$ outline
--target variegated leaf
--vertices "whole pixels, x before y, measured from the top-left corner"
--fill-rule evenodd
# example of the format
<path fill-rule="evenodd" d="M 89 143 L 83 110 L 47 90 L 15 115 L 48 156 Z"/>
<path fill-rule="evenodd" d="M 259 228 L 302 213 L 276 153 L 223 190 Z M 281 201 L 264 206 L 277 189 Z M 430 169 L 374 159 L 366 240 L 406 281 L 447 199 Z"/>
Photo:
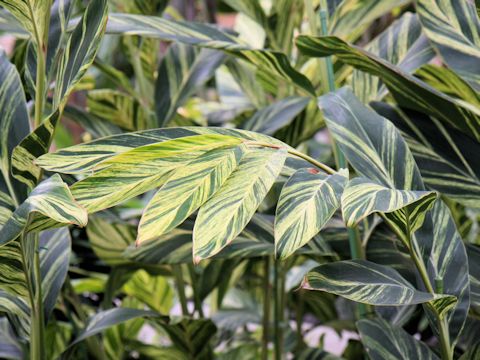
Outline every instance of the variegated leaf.
<path fill-rule="evenodd" d="M 416 0 L 416 8 L 425 33 L 437 50 L 445 63 L 465 79 L 475 85 L 478 90 L 480 86 L 480 23 L 475 6 L 472 1 L 442 0 Z"/>
<path fill-rule="evenodd" d="M 480 144 L 465 134 L 426 115 L 412 110 L 404 109 L 385 103 L 376 102 L 371 104 L 378 113 L 392 121 L 402 133 L 411 150 L 426 185 L 463 204 L 473 207 L 478 207 L 480 199 L 480 167 L 479 158 L 476 154 L 480 153 Z"/>
<path fill-rule="evenodd" d="M 338 295 L 354 301 L 379 306 L 394 306 L 426 303 L 443 296 L 420 291 L 402 277 L 398 272 L 387 266 L 380 265 L 364 260 L 347 260 L 330 263 L 320 265 L 309 272 L 306 276 L 305 281 L 302 287 L 309 290 L 317 290 L 324 291 Z"/>
<path fill-rule="evenodd" d="M 50 153 L 43 156 L 36 160 L 36 164 L 47 170 L 52 171 L 75 174 L 92 172 L 94 168 L 99 166 L 108 159 L 138 147 L 154 144 L 173 139 L 191 136 L 213 134 L 237 137 L 244 140 L 262 142 L 278 146 L 287 146 L 280 141 L 268 136 L 252 132 L 241 130 L 224 128 L 186 127 L 184 128 L 172 128 L 148 130 L 134 133 L 130 133 L 115 135 L 89 142 L 62 149 L 54 153 Z"/>
<path fill-rule="evenodd" d="M 262 133 L 269 135 L 273 135 L 278 130 L 290 124 L 299 113 L 304 110 L 311 98 L 303 97 L 288 97 L 273 103 L 259 110 L 248 120 L 247 120 L 243 126 L 245 129 Z"/>
<path fill-rule="evenodd" d="M 384 214 L 385 219 L 389 222 L 390 226 L 395 228 L 397 234 L 405 234 L 404 242 L 407 242 L 407 231 L 415 232 L 423 223 L 426 213 L 432 207 L 437 195 L 435 192 L 425 191 L 418 191 L 398 190 L 389 188 L 362 177 L 357 177 L 349 182 L 344 191 L 341 199 L 343 216 L 347 226 L 356 226 L 361 220 L 374 213 L 379 213 Z"/>
<path fill-rule="evenodd" d="M 477 246 L 468 244 L 466 247 L 468 258 L 469 265 L 470 287 L 471 303 L 476 306 L 480 306 L 480 248 Z"/>
<path fill-rule="evenodd" d="M 14 147 L 29 133 L 30 128 L 25 96 L 21 83 L 20 77 L 14 65 L 10 63 L 5 53 L 0 50 L 0 108 L 2 112 L 0 119 L 0 206 L 1 218 L 6 216 L 5 209 L 9 209 L 8 202 L 12 205 L 17 204 L 26 198 L 26 188 L 11 175 L 11 158 Z"/>
<path fill-rule="evenodd" d="M 422 33 L 422 29 L 419 21 L 417 15 L 408 12 L 392 24 L 383 32 L 368 44 L 365 46 L 365 50 L 382 58 L 406 72 L 411 73 L 421 66 L 429 62 L 436 55 L 426 36 Z M 358 70 L 354 70 L 352 78 L 352 87 L 355 94 L 362 102 L 367 103 L 373 100 L 380 100 L 387 92 L 386 88 L 382 84 L 379 78 L 368 73 Z"/>
<path fill-rule="evenodd" d="M 70 35 L 66 40 L 65 47 L 56 64 L 56 72 L 54 93 L 53 97 L 54 103 L 54 107 L 59 106 L 63 106 L 74 87 L 78 83 L 94 60 L 101 40 L 105 31 L 107 20 L 107 4 L 106 0 L 91 0 L 79 22 L 75 27 Z"/>
<path fill-rule="evenodd" d="M 189 162 L 176 171 L 151 199 L 144 211 L 140 221 L 137 239 L 137 244 L 156 238 L 169 231 L 179 225 L 219 190 L 230 175 L 236 168 L 246 149 L 242 146 L 213 150 Z"/>
<path fill-rule="evenodd" d="M 185 137 L 138 147 L 110 158 L 103 162 L 96 172 L 91 176 L 74 184 L 71 188 L 73 196 L 90 212 L 95 212 L 115 205 L 127 199 L 141 194 L 165 183 L 175 170 L 208 151 L 220 147 L 239 144 L 242 140 L 238 138 L 213 134 L 211 135 L 198 135 Z"/>
<path fill-rule="evenodd" d="M 254 149 L 245 154 L 237 168 L 218 191 L 200 209 L 195 224 L 193 236 L 193 254 L 195 262 L 213 256 L 230 243 L 244 228 L 250 220 L 278 176 L 284 164 L 286 153 L 285 149 L 274 150 L 270 149 Z"/>
<path fill-rule="evenodd" d="M 30 217 L 36 213 L 39 213 L 61 224 L 76 224 L 80 226 L 85 226 L 87 222 L 87 214 L 84 208 L 79 205 L 73 198 L 67 186 L 61 179 L 59 175 L 56 174 L 39 184 L 30 194 L 26 201 L 18 207 L 0 230 L 0 245 L 4 245 L 14 240 L 21 234 L 28 222 Z"/>
<path fill-rule="evenodd" d="M 329 29 L 330 34 L 343 38 L 349 41 L 354 41 L 369 27 L 374 20 L 398 7 L 408 4 L 412 0 L 343 0 L 331 15 L 331 19 Z"/>
<path fill-rule="evenodd" d="M 332 175 L 323 174 L 314 169 L 300 169 L 291 176 L 282 189 L 277 207 L 275 221 L 275 245 L 276 253 L 279 258 L 284 259 L 292 254 L 315 236 L 332 216 L 340 205 L 340 197 L 348 178 L 348 172 L 344 170 Z"/>
<path fill-rule="evenodd" d="M 157 126 L 164 127 L 174 117 L 178 108 L 183 105 L 198 87 L 202 85 L 212 77 L 216 69 L 221 65 L 225 58 L 225 54 L 221 52 L 207 49 L 197 49 L 191 45 L 177 44 L 172 44 L 163 58 L 159 66 L 155 89 L 155 107 L 157 118 Z"/>
<path fill-rule="evenodd" d="M 246 60 L 257 66 L 262 73 L 268 74 L 274 78 L 283 80 L 296 86 L 311 96 L 315 94 L 313 86 L 305 76 L 293 68 L 285 54 L 273 51 L 252 49 L 244 43 L 214 27 L 203 24 L 189 22 L 173 21 L 158 17 L 123 14 L 110 14 L 106 33 L 116 34 L 139 35 L 155 37 L 170 41 L 176 41 L 187 44 L 221 50 Z"/>
<path fill-rule="evenodd" d="M 355 45 L 351 45 L 336 37 L 313 37 L 300 35 L 297 39 L 297 45 L 300 51 L 306 55 L 314 57 L 322 57 L 336 54 L 341 61 L 358 69 L 379 77 L 383 81 L 398 103 L 407 108 L 423 112 L 443 122 L 459 129 L 469 136 L 478 141 L 480 140 L 480 109 L 448 96 L 440 92 L 399 68 Z"/>
<path fill-rule="evenodd" d="M 119 126 L 124 129 L 131 130 L 142 130 L 147 128 L 147 117 L 148 115 L 136 99 L 129 95 L 119 91 L 110 89 L 96 89 L 88 92 L 87 95 L 87 108 L 90 114 Z"/>
<path fill-rule="evenodd" d="M 412 359 L 421 360 L 440 360 L 429 348 L 429 347 L 409 334 L 400 327 L 396 327 L 380 318 L 374 319 L 363 319 L 357 322 L 357 327 L 359 331 L 362 342 L 366 349 L 368 355 L 371 360 L 383 360 L 387 359 L 396 360 L 408 360 Z"/>
<path fill-rule="evenodd" d="M 42 45 L 45 38 L 46 22 L 49 18 L 50 6 L 50 0 L 1 0 L 0 5 L 11 13 L 22 25 L 38 43 L 39 47 Z"/>
<path fill-rule="evenodd" d="M 233 0 L 225 0 L 223 1 L 236 11 L 242 13 L 246 15 L 256 22 L 264 27 L 268 27 L 269 26 L 268 22 L 268 18 L 258 0 L 243 1 Z"/>

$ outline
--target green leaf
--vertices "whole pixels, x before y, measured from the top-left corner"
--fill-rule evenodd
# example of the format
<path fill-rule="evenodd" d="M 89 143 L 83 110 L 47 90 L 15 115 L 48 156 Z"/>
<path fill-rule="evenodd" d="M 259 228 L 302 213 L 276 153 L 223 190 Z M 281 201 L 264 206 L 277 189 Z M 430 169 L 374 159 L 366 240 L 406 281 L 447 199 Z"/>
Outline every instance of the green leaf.
<path fill-rule="evenodd" d="M 277 256 L 281 259 L 285 259 L 313 238 L 333 215 L 340 204 L 340 197 L 348 178 L 348 172 L 344 170 L 332 175 L 323 174 L 314 169 L 300 169 L 292 175 L 284 185 L 278 202 L 275 220 L 275 247 Z"/>
<path fill-rule="evenodd" d="M 10 63 L 5 53 L 0 50 L 0 108 L 3 114 L 0 119 L 0 195 L 3 209 L 5 202 L 14 203 L 22 201 L 26 196 L 26 190 L 24 186 L 13 178 L 11 174 L 11 156 L 14 148 L 24 137 L 28 135 L 30 128 L 25 96 L 21 83 L 20 77 L 14 65 Z"/>
<path fill-rule="evenodd" d="M 329 33 L 346 39 L 352 41 L 359 37 L 368 27 L 374 20 L 398 7 L 402 6 L 409 3 L 409 0 L 343 0 L 331 15 L 329 30 Z"/>
<path fill-rule="evenodd" d="M 227 245 L 240 233 L 250 220 L 278 176 L 284 164 L 286 153 L 285 149 L 275 150 L 265 149 L 252 150 L 245 154 L 237 168 L 218 191 L 200 208 L 194 229 L 193 240 L 193 254 L 195 263 L 214 255 Z"/>
<path fill-rule="evenodd" d="M 236 168 L 246 149 L 238 146 L 232 148 L 216 149 L 194 159 L 175 171 L 175 172 L 159 190 L 150 201 L 144 211 L 139 226 L 137 244 L 156 238 L 169 231 L 179 225 L 219 190 L 230 175 Z"/>
<path fill-rule="evenodd" d="M 107 264 L 113 266 L 128 264 L 129 262 L 122 254 L 128 246 L 134 243 L 136 234 L 135 228 L 130 224 L 118 221 L 109 221 L 105 218 L 101 216 L 90 216 L 86 230 L 92 249 L 97 256 L 99 258 Z"/>
<path fill-rule="evenodd" d="M 468 1 L 442 0 L 418 0 L 416 3 L 416 8 L 425 33 L 432 43 L 446 64 L 466 80 L 472 83 L 478 88 L 480 84 L 480 23 L 475 6 L 472 2 Z"/>
<path fill-rule="evenodd" d="M 365 50 L 381 58 L 398 67 L 407 73 L 411 73 L 421 66 L 429 62 L 435 55 L 426 36 L 422 34 L 422 29 L 418 17 L 414 14 L 407 12 L 392 24 L 383 32 L 368 44 L 365 46 Z M 373 100 L 380 100 L 387 92 L 385 88 L 378 77 L 370 75 L 369 73 L 354 69 L 352 77 L 352 87 L 355 94 L 362 102 L 367 103 Z"/>
<path fill-rule="evenodd" d="M 0 245 L 4 245 L 14 240 L 21 234 L 28 222 L 31 215 L 35 213 L 39 213 L 61 224 L 76 224 L 80 226 L 85 226 L 88 219 L 85 209 L 78 204 L 74 199 L 67 186 L 61 179 L 59 175 L 55 174 L 50 178 L 40 183 L 30 194 L 26 201 L 14 211 L 11 217 L 0 230 Z"/>
<path fill-rule="evenodd" d="M 417 290 L 396 271 L 389 267 L 377 264 L 364 260 L 347 260 L 324 264 L 317 267 L 310 271 L 306 276 L 303 288 L 310 290 L 317 290 L 324 291 L 338 295 L 354 301 L 379 306 L 393 306 L 419 304 L 430 302 L 436 298 L 435 295 Z"/>
<path fill-rule="evenodd" d="M 161 276 L 155 276 L 150 274 L 144 270 L 137 270 L 123 287 L 122 290 L 127 294 L 146 304 L 153 310 L 159 313 L 168 314 L 173 304 L 173 299 L 174 293 L 166 278 Z"/>
<path fill-rule="evenodd" d="M 102 168 L 91 176 L 74 184 L 71 188 L 73 196 L 90 212 L 95 212 L 115 205 L 127 199 L 143 193 L 151 189 L 162 185 L 174 174 L 175 170 L 180 169 L 189 162 L 208 151 L 220 147 L 239 144 L 242 140 L 237 138 L 221 135 L 199 135 L 180 138 L 138 147 L 127 152 L 122 153 L 107 160 L 102 163 Z"/>
<path fill-rule="evenodd" d="M 480 199 L 480 163 L 477 155 L 480 151 L 480 144 L 467 135 L 424 114 L 414 111 L 397 107 L 384 103 L 375 102 L 370 105 L 381 115 L 389 119 L 400 130 L 410 149 L 420 170 L 423 179 L 427 186 L 467 206 L 478 207 Z"/>
<path fill-rule="evenodd" d="M 291 96 L 280 100 L 259 110 L 248 120 L 247 120 L 243 126 L 245 129 L 262 133 L 269 135 L 273 135 L 278 130 L 287 125 L 289 125 L 298 114 L 305 109 L 310 100 L 308 97 Z"/>
<path fill-rule="evenodd" d="M 373 360 L 382 360 L 386 359 L 397 360 L 408 360 L 412 359 L 425 360 L 439 360 L 439 358 L 424 344 L 416 339 L 401 328 L 393 326 L 383 319 L 378 318 L 376 319 L 363 319 L 357 322 L 357 327 L 359 331 L 362 342 L 366 349 L 369 358 Z"/>
<path fill-rule="evenodd" d="M 386 85 L 398 104 L 407 108 L 423 112 L 445 123 L 457 128 L 474 139 L 480 141 L 480 109 L 450 97 L 438 91 L 397 67 L 355 45 L 351 45 L 336 37 L 313 37 L 300 35 L 297 39 L 297 46 L 303 54 L 314 57 L 322 57 L 336 54 L 341 61 L 358 69 L 379 77 Z"/>
<path fill-rule="evenodd" d="M 398 229 L 397 233 L 402 233 L 406 234 L 409 230 L 405 228 L 407 221 L 410 231 L 415 232 L 423 223 L 426 213 L 432 206 L 437 197 L 436 192 L 422 191 L 413 191 L 392 189 L 378 184 L 366 178 L 358 177 L 348 183 L 343 193 L 341 201 L 342 205 L 343 216 L 347 226 L 356 226 L 361 220 L 374 213 L 382 213 L 391 226 Z"/>
<path fill-rule="evenodd" d="M 69 348 L 92 336 L 102 332 L 107 329 L 113 326 L 127 321 L 133 319 L 141 317 L 159 317 L 158 313 L 151 311 L 142 310 L 127 308 L 113 308 L 115 309 L 106 310 L 93 315 L 89 320 L 87 325 L 69 346 Z"/>
<path fill-rule="evenodd" d="M 49 8 L 50 1 L 46 0 L 0 0 L 0 5 L 11 13 L 22 25 L 36 41 L 40 41 L 43 43 L 45 37 L 46 21 L 49 17 L 50 7 Z M 40 43 L 36 45 L 42 45 Z"/>
<path fill-rule="evenodd" d="M 94 60 L 101 40 L 105 31 L 107 20 L 107 4 L 106 0 L 92 0 L 89 3 L 82 17 L 66 41 L 65 47 L 56 65 L 56 70 L 55 85 L 53 97 L 54 103 L 54 107 L 59 105 L 63 106 L 74 87 L 78 83 Z"/>
<path fill-rule="evenodd" d="M 243 1 L 231 0 L 224 0 L 225 3 L 237 12 L 242 13 L 246 15 L 256 22 L 261 25 L 265 28 L 269 26 L 267 16 L 264 11 L 258 0 Z"/>
<path fill-rule="evenodd" d="M 231 36 L 211 26 L 192 22 L 173 21 L 158 17 L 123 14 L 110 14 L 106 33 L 113 34 L 140 35 L 154 37 L 169 41 L 177 41 L 186 44 L 220 50 L 239 57 L 255 65 L 263 73 L 276 79 L 280 79 L 296 86 L 311 96 L 315 94 L 313 86 L 305 76 L 293 68 L 285 54 L 273 51 L 253 49 Z"/>
<path fill-rule="evenodd" d="M 467 351 L 458 359 L 461 360 L 469 360 L 478 358 L 480 355 L 480 342 L 477 342 L 474 346 L 467 348 Z"/>
<path fill-rule="evenodd" d="M 480 250 L 478 246 L 468 244 L 466 247 L 468 258 L 469 267 L 470 287 L 470 300 L 473 305 L 480 306 Z"/>
<path fill-rule="evenodd" d="M 216 69 L 221 65 L 225 58 L 225 54 L 220 52 L 207 49 L 197 49 L 193 46 L 180 44 L 172 44 L 163 58 L 159 66 L 155 89 L 155 107 L 157 118 L 157 123 L 159 127 L 163 127 L 169 123 L 175 115 L 178 108 L 183 105 L 199 86 L 203 85 L 207 81 L 213 76 Z"/>
<path fill-rule="evenodd" d="M 15 335 L 14 331 L 11 326 L 7 317 L 2 317 L 0 320 L 0 357 L 6 359 L 18 359 L 23 358 L 23 353 L 22 348 Z"/>
<path fill-rule="evenodd" d="M 147 115 L 137 100 L 132 97 L 131 96 L 119 91 L 110 89 L 96 89 L 88 92 L 87 95 L 87 107 L 90 114 L 104 120 L 106 120 L 127 130 L 141 130 L 147 128 Z"/>

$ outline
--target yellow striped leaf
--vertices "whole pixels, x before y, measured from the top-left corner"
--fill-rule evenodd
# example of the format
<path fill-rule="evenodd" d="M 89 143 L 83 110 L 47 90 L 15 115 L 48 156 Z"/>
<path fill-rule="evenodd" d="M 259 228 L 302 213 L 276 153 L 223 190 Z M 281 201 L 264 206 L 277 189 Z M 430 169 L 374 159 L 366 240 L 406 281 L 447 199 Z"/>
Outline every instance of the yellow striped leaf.
<path fill-rule="evenodd" d="M 193 254 L 195 262 L 213 256 L 230 243 L 244 228 L 250 220 L 278 176 L 284 164 L 286 153 L 285 149 L 274 150 L 270 149 L 254 149 L 245 154 L 237 168 L 218 191 L 200 209 L 195 224 L 193 236 Z"/>
<path fill-rule="evenodd" d="M 176 227 L 208 200 L 215 192 L 219 190 L 225 181 L 236 168 L 245 150 L 242 146 L 238 146 L 233 148 L 215 149 L 189 162 L 177 170 L 159 190 L 150 201 L 144 211 L 139 226 L 137 244 L 153 239 L 167 232 Z"/>
<path fill-rule="evenodd" d="M 339 206 L 341 194 L 348 178 L 348 171 L 344 170 L 332 175 L 323 174 L 314 169 L 300 169 L 291 176 L 285 184 L 280 195 L 277 207 L 274 227 L 276 256 L 281 259 L 285 259 L 313 238 L 333 215 Z"/>
<path fill-rule="evenodd" d="M 343 216 L 347 226 L 355 226 L 362 220 L 373 213 L 382 213 L 392 226 L 398 229 L 397 233 L 406 234 L 408 230 L 415 232 L 423 223 L 427 211 L 432 207 L 437 195 L 435 192 L 427 191 L 412 191 L 391 189 L 365 178 L 357 177 L 349 182 L 344 191 L 341 199 Z M 409 229 L 405 229 L 408 223 Z"/>
<path fill-rule="evenodd" d="M 414 286 L 407 281 L 395 270 L 387 266 L 377 264 L 364 260 L 348 260 L 320 265 L 309 272 L 306 276 L 303 288 L 310 290 L 317 290 L 324 291 L 338 295 L 354 301 L 379 306 L 393 306 L 408 305 L 426 303 L 438 298 L 446 297 L 442 295 L 435 295 L 417 290 Z"/>
<path fill-rule="evenodd" d="M 423 26 L 425 33 L 439 53 L 445 63 L 467 81 L 472 83 L 478 88 L 480 85 L 480 22 L 476 10 L 475 4 L 470 1 L 446 0 L 417 0 L 416 5 L 416 9 Z"/>
<path fill-rule="evenodd" d="M 480 109 L 465 103 L 440 92 L 411 75 L 381 58 L 357 46 L 348 43 L 336 37 L 331 36 L 323 37 L 313 37 L 301 35 L 297 39 L 297 46 L 303 54 L 314 57 L 322 57 L 332 55 L 336 55 L 341 61 L 358 69 L 379 77 L 385 84 L 394 97 L 398 104 L 407 108 L 423 112 L 443 122 L 459 129 L 475 140 L 480 141 Z"/>
<path fill-rule="evenodd" d="M 210 150 L 224 146 L 241 144 L 242 140 L 234 137 L 213 134 L 211 135 L 202 135 L 190 136 L 139 147 L 112 157 L 103 162 L 98 170 L 91 176 L 74 184 L 71 188 L 73 196 L 90 212 L 95 212 L 115 205 L 127 199 L 141 194 L 165 183 L 173 172 L 190 161 Z"/>
<path fill-rule="evenodd" d="M 39 184 L 30 194 L 26 201 L 18 207 L 0 230 L 0 245 L 4 245 L 16 239 L 23 231 L 32 213 L 39 213 L 61 224 L 75 224 L 81 226 L 85 226 L 87 222 L 88 218 L 86 210 L 77 203 L 72 196 L 68 187 L 61 179 L 60 175 L 56 174 Z"/>

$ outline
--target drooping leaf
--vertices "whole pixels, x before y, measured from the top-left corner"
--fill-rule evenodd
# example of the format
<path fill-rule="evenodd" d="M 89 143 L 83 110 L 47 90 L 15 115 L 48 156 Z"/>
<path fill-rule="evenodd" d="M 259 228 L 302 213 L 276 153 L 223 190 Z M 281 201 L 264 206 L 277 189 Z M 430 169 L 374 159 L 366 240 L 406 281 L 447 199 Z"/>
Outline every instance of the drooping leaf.
<path fill-rule="evenodd" d="M 194 229 L 193 240 L 193 255 L 196 262 L 214 255 L 227 245 L 240 233 L 250 220 L 263 199 L 267 194 L 283 167 L 286 156 L 286 150 L 259 149 L 250 151 L 244 155 L 237 168 L 218 191 L 200 208 Z"/>
<path fill-rule="evenodd" d="M 332 216 L 340 205 L 340 197 L 348 177 L 348 172 L 343 171 L 330 175 L 319 173 L 314 169 L 300 169 L 291 176 L 282 189 L 278 203 L 275 221 L 275 239 L 276 253 L 279 258 L 283 259 L 292 254 L 315 236 Z"/>
<path fill-rule="evenodd" d="M 172 44 L 163 58 L 158 69 L 158 74 L 155 87 L 155 107 L 158 127 L 163 127 L 169 123 L 176 113 L 177 109 L 182 106 L 198 87 L 202 85 L 212 77 L 215 71 L 225 59 L 225 55 L 221 52 L 207 49 L 197 49 L 190 45 L 176 44 Z"/>
<path fill-rule="evenodd" d="M 355 226 L 367 216 L 378 212 L 383 214 L 391 226 L 398 228 L 400 232 L 405 233 L 407 229 L 404 229 L 407 219 L 410 231 L 415 232 L 423 223 L 427 211 L 432 207 L 437 195 L 435 192 L 423 191 L 413 191 L 392 189 L 373 182 L 366 178 L 358 177 L 350 181 L 347 185 L 342 196 L 342 209 L 344 218 L 347 226 Z"/>
<path fill-rule="evenodd" d="M 280 79 L 292 84 L 310 95 L 314 95 L 315 92 L 311 83 L 305 76 L 294 69 L 285 54 L 278 52 L 254 49 L 212 26 L 191 22 L 172 21 L 158 17 L 123 14 L 110 14 L 106 33 L 115 34 L 139 35 L 155 37 L 170 41 L 176 41 L 187 44 L 221 50 L 244 59 L 258 67 L 265 75 L 269 75 L 276 79 Z"/>
<path fill-rule="evenodd" d="M 364 260 L 348 260 L 331 263 L 323 264 L 310 271 L 306 276 L 303 288 L 310 290 L 317 290 L 329 292 L 346 298 L 355 301 L 373 305 L 382 306 L 394 305 L 394 306 L 426 303 L 435 299 L 437 297 L 432 294 L 420 291 L 402 277 L 398 272 L 387 266 L 380 265 Z"/>
<path fill-rule="evenodd" d="M 2 317 L 0 320 L 0 357 L 6 359 L 18 359 L 23 357 L 23 353 L 22 348 L 15 335 L 14 331 L 6 317 Z"/>
<path fill-rule="evenodd" d="M 280 100 L 257 111 L 243 126 L 245 129 L 262 133 L 269 135 L 273 135 L 276 131 L 292 122 L 292 121 L 299 113 L 305 109 L 310 100 L 308 97 L 302 97 L 292 96 Z"/>
<path fill-rule="evenodd" d="M 94 335 L 100 333 L 108 328 L 135 318 L 144 317 L 159 317 L 158 313 L 151 311 L 142 310 L 127 308 L 114 308 L 100 312 L 92 316 L 89 320 L 87 325 L 69 346 L 69 348 Z"/>
<path fill-rule="evenodd" d="M 4 245 L 14 240 L 21 234 L 28 222 L 31 215 L 39 213 L 59 223 L 66 224 L 76 224 L 80 226 L 85 226 L 87 222 L 87 214 L 84 208 L 79 205 L 72 196 L 67 186 L 61 179 L 59 175 L 56 174 L 42 182 L 32 191 L 27 199 L 13 213 L 11 217 L 0 230 L 0 244 Z"/>
<path fill-rule="evenodd" d="M 424 180 L 427 186 L 434 189 L 447 196 L 468 206 L 477 207 L 480 199 L 480 167 L 479 159 L 476 155 L 480 150 L 480 144 L 465 134 L 426 115 L 418 112 L 393 106 L 386 103 L 375 102 L 371 105 L 378 113 L 392 121 L 402 133 L 410 148 Z"/>
<path fill-rule="evenodd" d="M 245 148 L 237 146 L 223 149 L 215 149 L 189 162 L 175 172 L 159 190 L 150 201 L 144 211 L 140 221 L 137 239 L 137 244 L 156 238 L 176 227 L 201 206 L 213 195 L 219 190 L 230 175 L 234 171 L 243 155 Z"/>
<path fill-rule="evenodd" d="M 437 50 L 445 63 L 465 79 L 473 84 L 478 88 L 480 84 L 480 23 L 475 6 L 472 2 L 468 1 L 442 0 L 418 0 L 416 3 L 416 9 L 424 29 L 425 33 Z"/>
<path fill-rule="evenodd" d="M 138 147 L 132 150 L 120 154 L 109 159 L 102 163 L 102 169 L 91 176 L 74 184 L 71 188 L 73 196 L 90 212 L 95 212 L 115 205 L 129 198 L 143 193 L 153 188 L 160 186 L 165 183 L 174 172 L 192 160 L 210 150 L 224 146 L 240 144 L 241 139 L 220 135 L 196 135 Z"/>
<path fill-rule="evenodd" d="M 386 359 L 405 360 L 413 359 L 424 360 L 438 360 L 437 355 L 430 350 L 425 344 L 417 340 L 401 328 L 393 326 L 381 318 L 375 319 L 363 319 L 357 322 L 357 327 L 360 333 L 361 340 L 366 349 L 368 356 L 373 360 L 382 360 Z"/>
<path fill-rule="evenodd" d="M 397 66 L 407 73 L 411 73 L 421 66 L 429 62 L 435 55 L 426 36 L 422 34 L 422 28 L 417 16 L 411 13 L 406 13 L 391 25 L 383 32 L 368 44 L 365 46 L 365 50 L 384 59 L 390 63 Z M 373 100 L 380 100 L 387 92 L 386 88 L 382 85 L 379 78 L 368 73 L 358 70 L 354 70 L 352 78 L 352 87 L 355 94 L 362 102 L 367 103 Z"/>
<path fill-rule="evenodd" d="M 480 110 L 446 95 L 431 87 L 399 68 L 355 45 L 351 45 L 336 37 L 313 37 L 301 35 L 297 39 L 297 45 L 300 51 L 306 55 L 314 57 L 320 57 L 332 55 L 336 55 L 341 61 L 353 66 L 357 69 L 368 72 L 373 75 L 380 77 L 399 104 L 407 108 L 423 112 L 445 123 L 457 128 L 474 139 L 480 141 Z"/>

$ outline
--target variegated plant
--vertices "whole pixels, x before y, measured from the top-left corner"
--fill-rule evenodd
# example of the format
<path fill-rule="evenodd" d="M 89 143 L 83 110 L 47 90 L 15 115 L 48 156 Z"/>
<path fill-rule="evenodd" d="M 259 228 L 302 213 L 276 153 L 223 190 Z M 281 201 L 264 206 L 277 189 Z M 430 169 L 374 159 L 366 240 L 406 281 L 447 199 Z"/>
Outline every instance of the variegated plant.
<path fill-rule="evenodd" d="M 93 0 L 0 0 L 0 29 L 16 37 L 14 52 L 0 54 L 0 357 L 118 359 L 133 356 L 149 359 L 272 358 L 331 359 L 328 349 L 308 341 L 318 325 L 356 331 L 360 338 L 344 351 L 341 358 L 402 359 L 475 359 L 480 349 L 474 334 L 480 330 L 480 169 L 480 22 L 476 5 L 470 0 L 318 0 L 243 1 Z M 199 20 L 220 18 L 222 10 L 237 14 L 233 31 Z M 152 332 L 159 343 L 145 342 L 139 330 Z M 82 141 L 65 130 L 82 128 Z M 261 335 L 253 330 L 251 324 L 261 324 Z"/>

